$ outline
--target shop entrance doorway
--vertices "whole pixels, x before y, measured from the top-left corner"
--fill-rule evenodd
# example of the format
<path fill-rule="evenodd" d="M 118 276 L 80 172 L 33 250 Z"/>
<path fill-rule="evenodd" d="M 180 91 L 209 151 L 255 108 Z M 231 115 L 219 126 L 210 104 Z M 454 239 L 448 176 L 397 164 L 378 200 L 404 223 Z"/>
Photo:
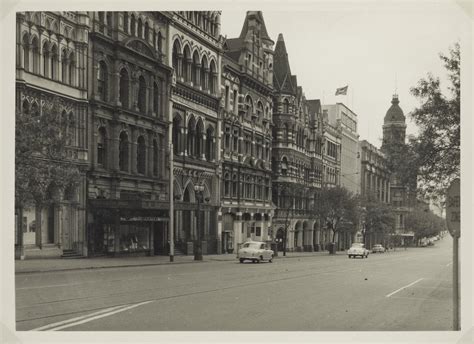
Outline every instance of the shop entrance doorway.
<path fill-rule="evenodd" d="M 165 222 L 156 222 L 153 225 L 154 234 L 153 232 L 154 255 L 165 255 L 169 254 L 169 247 L 168 238 L 167 227 Z"/>

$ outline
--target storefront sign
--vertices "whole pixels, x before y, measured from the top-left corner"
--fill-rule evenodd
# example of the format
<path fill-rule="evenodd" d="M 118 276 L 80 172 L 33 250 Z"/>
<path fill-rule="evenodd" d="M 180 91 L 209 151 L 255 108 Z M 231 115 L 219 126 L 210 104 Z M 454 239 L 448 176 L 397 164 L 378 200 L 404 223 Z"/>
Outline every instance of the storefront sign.
<path fill-rule="evenodd" d="M 120 220 L 122 222 L 165 222 L 169 221 L 169 218 L 159 217 L 150 217 L 134 216 L 136 217 L 127 218 L 121 217 Z"/>

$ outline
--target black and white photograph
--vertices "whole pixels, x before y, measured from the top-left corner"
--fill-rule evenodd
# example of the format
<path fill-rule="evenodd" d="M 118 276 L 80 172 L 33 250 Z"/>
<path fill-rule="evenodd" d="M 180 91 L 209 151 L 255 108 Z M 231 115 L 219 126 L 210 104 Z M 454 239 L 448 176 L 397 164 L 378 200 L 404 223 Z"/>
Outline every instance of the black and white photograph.
<path fill-rule="evenodd" d="M 57 2 L 6 1 L 2 21 L 2 147 L 3 173 L 2 306 L 2 343 L 97 342 L 323 343 L 327 342 L 408 343 L 471 343 L 474 339 L 472 283 L 472 155 L 473 3 L 469 1 L 358 1 L 232 2 L 139 1 Z"/>

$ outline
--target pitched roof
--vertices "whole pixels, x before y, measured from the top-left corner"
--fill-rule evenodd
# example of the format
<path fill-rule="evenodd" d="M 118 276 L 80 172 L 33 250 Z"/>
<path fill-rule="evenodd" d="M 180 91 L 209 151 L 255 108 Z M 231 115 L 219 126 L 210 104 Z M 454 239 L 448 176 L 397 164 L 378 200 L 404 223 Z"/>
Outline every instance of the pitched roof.
<path fill-rule="evenodd" d="M 239 38 L 243 40 L 246 38 L 247 33 L 249 29 L 249 19 L 251 19 L 256 18 L 261 24 L 261 38 L 273 42 L 269 36 L 266 28 L 265 23 L 263 16 L 262 11 L 247 11 L 246 17 Z"/>
<path fill-rule="evenodd" d="M 295 94 L 297 85 L 296 80 L 296 76 L 292 76 L 289 63 L 288 56 L 284 39 L 282 34 L 280 33 L 275 47 L 274 56 L 274 69 L 273 67 L 274 75 L 273 79 L 274 81 L 274 86 L 276 90 L 285 93 Z"/>
<path fill-rule="evenodd" d="M 315 99 L 311 100 L 307 100 L 306 102 L 311 113 L 317 113 L 321 111 L 321 103 L 319 99 Z"/>

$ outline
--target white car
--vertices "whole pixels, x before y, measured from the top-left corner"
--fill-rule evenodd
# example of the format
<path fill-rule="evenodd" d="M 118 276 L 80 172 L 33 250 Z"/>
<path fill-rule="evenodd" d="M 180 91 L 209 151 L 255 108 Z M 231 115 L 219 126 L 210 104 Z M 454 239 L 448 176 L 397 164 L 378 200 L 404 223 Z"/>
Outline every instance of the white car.
<path fill-rule="evenodd" d="M 249 260 L 254 263 L 258 263 L 262 261 L 266 260 L 271 263 L 274 256 L 274 251 L 268 248 L 268 244 L 263 242 L 253 241 L 249 241 L 244 243 L 242 247 L 238 251 L 237 258 L 242 264 L 245 260 Z"/>
<path fill-rule="evenodd" d="M 360 243 L 353 243 L 352 245 L 347 252 L 348 256 L 348 258 L 352 258 L 358 256 L 359 256 L 362 258 L 368 258 L 369 252 L 370 251 L 366 249 L 364 244 Z"/>

